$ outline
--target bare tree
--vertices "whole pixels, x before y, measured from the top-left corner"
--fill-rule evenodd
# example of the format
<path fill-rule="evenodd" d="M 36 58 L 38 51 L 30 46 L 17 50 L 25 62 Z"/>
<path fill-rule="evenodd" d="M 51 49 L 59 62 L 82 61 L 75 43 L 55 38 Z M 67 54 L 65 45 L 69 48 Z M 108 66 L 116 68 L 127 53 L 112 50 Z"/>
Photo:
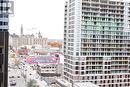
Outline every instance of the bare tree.
<path fill-rule="evenodd" d="M 27 87 L 39 87 L 37 84 L 36 80 L 29 79 L 31 80 L 27 83 Z"/>

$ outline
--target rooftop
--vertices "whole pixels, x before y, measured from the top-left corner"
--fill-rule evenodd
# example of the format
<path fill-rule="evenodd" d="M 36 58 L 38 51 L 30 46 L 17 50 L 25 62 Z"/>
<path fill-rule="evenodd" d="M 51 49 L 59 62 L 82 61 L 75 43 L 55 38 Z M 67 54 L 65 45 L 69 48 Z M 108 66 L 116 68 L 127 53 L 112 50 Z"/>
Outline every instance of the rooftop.
<path fill-rule="evenodd" d="M 79 83 L 74 83 L 74 87 L 100 87 L 90 82 L 77 82 Z"/>

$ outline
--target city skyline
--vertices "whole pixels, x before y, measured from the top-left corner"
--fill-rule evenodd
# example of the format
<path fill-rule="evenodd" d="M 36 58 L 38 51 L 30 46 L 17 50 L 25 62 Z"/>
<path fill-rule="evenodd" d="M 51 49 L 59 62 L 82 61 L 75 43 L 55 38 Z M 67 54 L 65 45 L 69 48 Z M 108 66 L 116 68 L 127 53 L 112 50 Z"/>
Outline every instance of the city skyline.
<path fill-rule="evenodd" d="M 24 30 L 25 35 L 26 34 L 35 34 L 35 33 L 40 31 L 44 38 L 45 37 L 46 37 L 50 39 L 63 39 L 64 21 L 64 1 L 66 0 L 53 1 L 49 1 L 35 0 L 31 1 L 33 0 L 14 0 L 14 16 L 13 14 L 10 18 L 10 27 L 9 32 L 12 33 L 20 34 L 20 28 L 22 23 Z"/>
<path fill-rule="evenodd" d="M 97 87 L 130 87 L 130 0 L 50 0 L 14 0 L 8 3 L 8 0 L 1 0 L 0 19 L 0 28 L 1 26 L 0 33 L 0 87 L 34 87 L 32 86 L 39 87 Z M 12 7 L 14 4 L 14 13 Z"/>

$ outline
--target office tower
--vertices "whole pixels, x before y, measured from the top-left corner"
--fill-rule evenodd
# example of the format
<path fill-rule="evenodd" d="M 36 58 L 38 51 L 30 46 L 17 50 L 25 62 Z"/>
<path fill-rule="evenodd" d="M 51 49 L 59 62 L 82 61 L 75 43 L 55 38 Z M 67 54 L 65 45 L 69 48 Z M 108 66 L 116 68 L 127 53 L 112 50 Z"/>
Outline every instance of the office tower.
<path fill-rule="evenodd" d="M 101 87 L 130 87 L 130 32 L 129 34 L 130 28 L 130 2 L 129 2 L 125 0 L 70 0 L 65 3 L 64 34 L 64 78 L 70 82 L 72 83 L 79 82 L 91 82 L 100 86 Z"/>
<path fill-rule="evenodd" d="M 8 15 L 8 6 L 7 5 L 8 1 L 6 0 L 0 0 L 0 87 L 8 87 L 8 28 L 9 30 L 8 24 L 9 20 Z"/>

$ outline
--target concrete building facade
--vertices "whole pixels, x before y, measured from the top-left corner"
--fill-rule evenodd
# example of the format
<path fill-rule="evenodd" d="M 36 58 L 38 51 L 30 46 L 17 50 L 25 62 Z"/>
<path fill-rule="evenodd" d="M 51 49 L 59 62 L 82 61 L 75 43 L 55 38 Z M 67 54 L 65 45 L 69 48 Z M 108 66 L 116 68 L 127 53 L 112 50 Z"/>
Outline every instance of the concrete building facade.
<path fill-rule="evenodd" d="M 18 48 L 19 46 L 32 45 L 30 46 L 39 45 L 43 48 L 47 48 L 48 46 L 48 39 L 47 38 L 43 38 L 39 32 L 39 36 L 37 37 L 36 37 L 33 35 L 19 35 L 21 36 L 14 34 L 10 35 L 9 38 L 10 38 L 9 43 L 10 41 L 9 45 L 13 47 Z"/>
<path fill-rule="evenodd" d="M 130 85 L 130 2 L 128 2 L 124 0 L 70 0 L 65 3 L 64 34 L 64 78 L 70 82 L 72 83 L 79 82 L 91 82 L 101 87 L 129 87 Z"/>

